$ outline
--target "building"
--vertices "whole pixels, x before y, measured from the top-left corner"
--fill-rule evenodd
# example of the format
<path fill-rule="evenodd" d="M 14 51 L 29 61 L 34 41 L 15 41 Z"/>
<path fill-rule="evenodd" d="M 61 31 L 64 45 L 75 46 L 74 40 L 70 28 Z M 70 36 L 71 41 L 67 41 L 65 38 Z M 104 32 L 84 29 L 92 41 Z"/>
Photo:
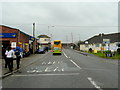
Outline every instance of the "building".
<path fill-rule="evenodd" d="M 18 46 L 27 52 L 31 51 L 30 50 L 30 46 L 34 46 L 31 44 L 33 44 L 34 38 L 31 36 L 23 32 L 18 29 L 9 27 L 8 26 L 0 25 L 0 30 L 1 28 L 2 33 L 0 33 L 0 41 L 2 44 L 2 50 L 4 48 L 5 49 L 9 46 L 11 46 L 12 50 L 13 49 L 17 48 L 15 47 Z"/>
<path fill-rule="evenodd" d="M 45 35 L 39 35 L 38 38 L 38 42 L 40 47 L 47 47 L 51 48 L 51 40 L 49 36 Z"/>
<path fill-rule="evenodd" d="M 80 45 L 80 50 L 87 51 L 91 48 L 93 50 L 101 51 L 102 50 L 112 50 L 116 51 L 118 47 L 119 43 L 120 45 L 120 39 L 119 41 L 120 37 L 120 33 L 113 33 L 111 34 L 102 34 L 96 35 L 92 37 L 87 40 L 86 40 L 82 43 Z"/>

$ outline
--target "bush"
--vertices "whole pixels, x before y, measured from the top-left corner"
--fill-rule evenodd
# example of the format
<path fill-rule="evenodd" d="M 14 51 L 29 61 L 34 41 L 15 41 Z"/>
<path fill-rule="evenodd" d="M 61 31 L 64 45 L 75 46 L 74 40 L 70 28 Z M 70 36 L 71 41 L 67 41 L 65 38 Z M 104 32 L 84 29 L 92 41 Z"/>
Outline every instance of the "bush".
<path fill-rule="evenodd" d="M 110 51 L 109 49 L 108 51 L 104 51 L 104 53 L 107 53 L 105 54 L 110 53 L 112 52 Z"/>
<path fill-rule="evenodd" d="M 117 51 L 118 54 L 120 54 L 120 48 L 118 48 Z"/>
<path fill-rule="evenodd" d="M 91 47 L 89 50 L 89 52 L 92 52 L 93 51 Z"/>

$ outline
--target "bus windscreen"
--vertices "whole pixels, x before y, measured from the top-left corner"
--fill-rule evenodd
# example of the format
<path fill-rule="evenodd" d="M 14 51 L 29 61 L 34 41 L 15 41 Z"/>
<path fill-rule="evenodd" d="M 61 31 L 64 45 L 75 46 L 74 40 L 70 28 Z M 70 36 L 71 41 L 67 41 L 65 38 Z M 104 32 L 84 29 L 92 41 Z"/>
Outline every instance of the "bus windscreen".
<path fill-rule="evenodd" d="M 60 41 L 56 42 L 54 42 L 54 44 L 59 45 L 60 43 Z"/>

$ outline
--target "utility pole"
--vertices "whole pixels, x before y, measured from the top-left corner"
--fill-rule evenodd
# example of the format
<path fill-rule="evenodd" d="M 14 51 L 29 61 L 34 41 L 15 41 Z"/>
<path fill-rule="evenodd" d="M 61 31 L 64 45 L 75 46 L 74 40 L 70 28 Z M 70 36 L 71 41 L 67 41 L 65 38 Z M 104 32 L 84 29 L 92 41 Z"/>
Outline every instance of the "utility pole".
<path fill-rule="evenodd" d="M 73 33 L 71 32 L 72 44 L 73 42 Z"/>
<path fill-rule="evenodd" d="M 80 41 L 80 33 L 79 35 L 79 43 Z"/>
<path fill-rule="evenodd" d="M 49 37 L 49 33 L 50 29 L 49 31 L 50 27 L 49 25 L 48 27 L 48 35 Z"/>
<path fill-rule="evenodd" d="M 66 42 L 68 42 L 68 36 L 66 34 Z"/>
<path fill-rule="evenodd" d="M 34 37 L 33 44 L 33 53 L 35 53 L 36 48 L 35 50 L 36 46 L 36 45 L 35 32 L 35 23 L 33 23 L 33 39 Z"/>
<path fill-rule="evenodd" d="M 66 47 L 68 47 L 68 37 L 66 33 Z"/>

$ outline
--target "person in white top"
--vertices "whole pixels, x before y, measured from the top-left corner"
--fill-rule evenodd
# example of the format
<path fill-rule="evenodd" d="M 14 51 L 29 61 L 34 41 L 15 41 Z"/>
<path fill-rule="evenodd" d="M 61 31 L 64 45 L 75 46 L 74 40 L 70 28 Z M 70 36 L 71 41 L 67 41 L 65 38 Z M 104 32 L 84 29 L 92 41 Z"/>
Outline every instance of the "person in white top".
<path fill-rule="evenodd" d="M 7 62 L 8 67 L 10 72 L 14 71 L 13 70 L 13 55 L 14 51 L 10 48 L 12 47 L 8 47 L 8 48 L 5 53 Z"/>

